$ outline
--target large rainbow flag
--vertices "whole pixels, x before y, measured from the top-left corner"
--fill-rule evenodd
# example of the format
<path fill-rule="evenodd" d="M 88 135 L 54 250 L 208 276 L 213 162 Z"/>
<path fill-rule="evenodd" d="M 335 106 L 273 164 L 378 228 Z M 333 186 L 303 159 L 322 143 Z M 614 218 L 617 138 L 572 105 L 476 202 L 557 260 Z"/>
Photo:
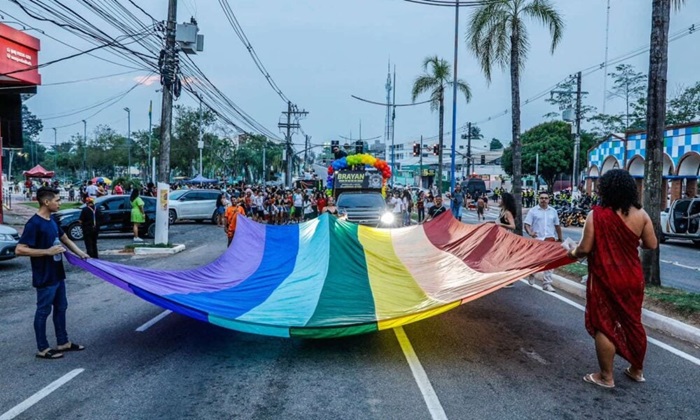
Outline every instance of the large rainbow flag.
<path fill-rule="evenodd" d="M 82 260 L 69 254 L 68 260 L 107 281 L 156 305 L 199 320 L 243 332 L 285 337 L 326 338 L 365 333 L 392 328 L 431 317 L 497 290 L 530 274 L 570 263 L 560 244 L 523 238 L 493 224 L 469 225 L 458 222 L 447 212 L 434 220 L 422 225 L 393 229 L 379 229 L 356 225 L 325 214 L 317 219 L 296 225 L 279 226 L 259 224 L 243 217 L 239 218 L 235 238 L 226 252 L 210 264 L 189 270 L 165 271 L 134 267 L 95 259 Z"/>

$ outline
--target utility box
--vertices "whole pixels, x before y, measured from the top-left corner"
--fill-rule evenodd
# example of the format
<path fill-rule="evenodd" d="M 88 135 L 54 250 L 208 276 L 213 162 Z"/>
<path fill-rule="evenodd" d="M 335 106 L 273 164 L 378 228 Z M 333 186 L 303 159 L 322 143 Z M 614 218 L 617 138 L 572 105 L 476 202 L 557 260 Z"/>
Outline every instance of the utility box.
<path fill-rule="evenodd" d="M 198 33 L 199 31 L 198 27 L 196 23 L 183 23 L 181 24 L 177 24 L 176 29 L 176 41 L 180 46 L 183 52 L 187 54 L 196 54 L 199 50 L 199 52 L 203 51 L 204 37 L 203 35 Z"/>

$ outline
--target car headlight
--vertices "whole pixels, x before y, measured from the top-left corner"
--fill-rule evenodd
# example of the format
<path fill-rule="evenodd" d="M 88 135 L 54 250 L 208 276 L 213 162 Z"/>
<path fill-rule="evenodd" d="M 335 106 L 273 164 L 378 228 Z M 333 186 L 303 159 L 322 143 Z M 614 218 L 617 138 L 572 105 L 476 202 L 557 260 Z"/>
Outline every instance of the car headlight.
<path fill-rule="evenodd" d="M 0 234 L 0 241 L 9 242 L 14 242 L 15 240 L 12 235 L 8 234 Z"/>
<path fill-rule="evenodd" d="M 380 219 L 382 223 L 386 225 L 390 225 L 394 223 L 395 219 L 393 213 L 389 212 L 385 212 L 381 217 Z"/>

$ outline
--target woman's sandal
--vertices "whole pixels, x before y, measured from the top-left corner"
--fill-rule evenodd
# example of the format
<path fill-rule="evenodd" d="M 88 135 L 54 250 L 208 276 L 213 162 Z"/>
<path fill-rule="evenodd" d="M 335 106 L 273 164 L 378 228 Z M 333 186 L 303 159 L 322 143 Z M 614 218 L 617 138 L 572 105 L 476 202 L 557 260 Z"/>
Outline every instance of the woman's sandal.
<path fill-rule="evenodd" d="M 643 375 L 642 375 L 638 377 L 633 375 L 629 367 L 624 370 L 625 375 L 627 376 L 632 380 L 636 382 L 641 383 L 646 382 L 646 380 Z"/>
<path fill-rule="evenodd" d="M 616 386 L 613 384 L 611 385 L 595 379 L 594 374 L 592 373 L 584 376 L 583 379 L 585 382 L 593 384 L 603 388 L 613 388 Z"/>
<path fill-rule="evenodd" d="M 56 350 L 52 349 L 48 349 L 43 353 L 38 353 L 36 354 L 36 358 L 47 359 L 51 360 L 54 359 L 62 358 L 63 354 L 60 352 Z"/>
<path fill-rule="evenodd" d="M 81 345 L 76 344 L 71 342 L 69 347 L 64 348 L 58 347 L 57 346 L 57 351 L 61 352 L 68 351 L 81 351 L 85 349 L 85 347 Z"/>

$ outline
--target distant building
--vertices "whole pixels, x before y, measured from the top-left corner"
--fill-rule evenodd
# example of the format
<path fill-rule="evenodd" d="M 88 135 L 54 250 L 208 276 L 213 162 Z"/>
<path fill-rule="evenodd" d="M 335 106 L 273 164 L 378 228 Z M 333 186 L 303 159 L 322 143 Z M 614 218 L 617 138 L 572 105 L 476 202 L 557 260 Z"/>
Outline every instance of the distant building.
<path fill-rule="evenodd" d="M 677 199 L 684 197 L 693 197 L 698 196 L 698 180 L 700 176 L 700 121 L 686 124 L 667 127 L 665 132 L 664 149 L 663 177 L 667 182 L 663 183 L 663 208 L 668 207 L 667 196 L 670 195 L 671 203 Z M 586 170 L 586 192 L 591 193 L 595 188 L 598 178 L 611 169 L 621 168 L 628 170 L 636 180 L 641 198 L 643 194 L 644 163 L 646 156 L 646 133 L 642 131 L 635 131 L 622 134 L 611 134 L 597 145 L 588 151 L 588 166 Z"/>

